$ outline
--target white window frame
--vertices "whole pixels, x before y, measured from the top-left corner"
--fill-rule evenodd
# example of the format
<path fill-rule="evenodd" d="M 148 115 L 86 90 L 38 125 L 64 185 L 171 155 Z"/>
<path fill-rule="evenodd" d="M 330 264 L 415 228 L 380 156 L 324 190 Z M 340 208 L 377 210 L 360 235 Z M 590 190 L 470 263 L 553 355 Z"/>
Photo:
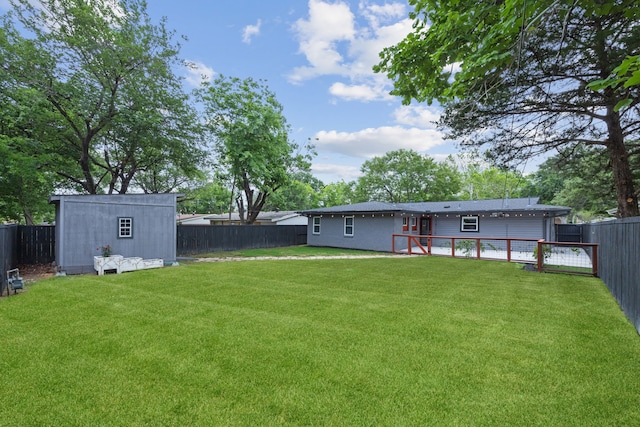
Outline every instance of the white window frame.
<path fill-rule="evenodd" d="M 479 232 L 479 216 L 462 216 L 460 223 L 460 232 Z"/>
<path fill-rule="evenodd" d="M 118 238 L 133 238 L 133 217 L 118 217 Z"/>
<path fill-rule="evenodd" d="M 354 225 L 355 221 L 354 218 L 356 218 L 352 215 L 348 216 L 344 216 L 344 227 L 343 232 L 344 230 L 344 236 L 348 237 L 352 237 L 354 234 Z M 348 222 L 349 218 L 351 220 L 349 225 Z"/>
<path fill-rule="evenodd" d="M 312 217 L 312 234 L 317 235 L 319 235 L 321 230 L 321 217 L 319 216 L 314 216 L 316 217 Z"/>

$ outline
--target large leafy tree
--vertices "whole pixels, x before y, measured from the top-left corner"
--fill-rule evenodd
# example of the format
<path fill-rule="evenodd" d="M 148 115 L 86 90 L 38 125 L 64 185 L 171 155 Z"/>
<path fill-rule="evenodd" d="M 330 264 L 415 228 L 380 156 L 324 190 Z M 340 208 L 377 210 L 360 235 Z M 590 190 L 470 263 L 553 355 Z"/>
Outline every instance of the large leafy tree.
<path fill-rule="evenodd" d="M 12 220 L 30 225 L 35 221 L 52 220 L 52 206 L 48 204 L 48 197 L 59 184 L 55 174 L 49 171 L 48 166 L 52 158 L 51 154 L 43 151 L 38 141 L 48 133 L 50 128 L 55 128 L 56 123 L 54 116 L 45 103 L 41 102 L 37 93 L 27 89 L 23 89 L 14 93 L 12 98 L 5 96 L 4 91 L 0 91 L 0 105 L 2 105 L 0 119 L 0 181 L 0 220 Z"/>
<path fill-rule="evenodd" d="M 428 156 L 424 156 L 412 150 L 401 149 L 386 153 L 384 156 L 373 158 L 364 162 L 361 168 L 362 175 L 358 180 L 358 193 L 363 193 L 367 195 L 368 200 L 389 202 L 394 203 L 446 200 L 454 198 L 460 187 L 460 176 L 454 164 L 450 162 L 438 163 Z"/>
<path fill-rule="evenodd" d="M 181 188 L 181 193 L 185 194 L 178 202 L 179 211 L 184 214 L 221 214 L 229 211 L 229 207 L 232 194 L 229 188 L 226 187 L 220 179 L 212 182 L 203 182 L 198 185 L 187 188 Z"/>
<path fill-rule="evenodd" d="M 281 188 L 289 183 L 293 173 L 310 170 L 310 154 L 306 151 L 300 151 L 300 147 L 289 139 L 289 126 L 283 114 L 283 108 L 264 82 L 249 78 L 245 79 L 220 75 L 213 81 L 205 85 L 198 93 L 203 104 L 206 124 L 215 140 L 217 157 L 220 166 L 227 172 L 236 196 L 236 206 L 242 222 L 252 224 L 271 196 Z"/>
<path fill-rule="evenodd" d="M 345 205 L 366 201 L 368 199 L 364 194 L 362 198 L 356 195 L 357 187 L 357 182 L 355 181 L 346 182 L 344 180 L 327 184 L 321 190 L 320 195 L 319 206 L 327 207 Z"/>
<path fill-rule="evenodd" d="M 602 148 L 596 147 L 581 147 L 570 153 L 562 152 L 546 160 L 531 177 L 529 192 L 539 195 L 547 203 L 572 207 L 572 216 L 584 220 L 588 220 L 595 217 L 608 217 L 607 211 L 616 207 L 616 197 L 610 168 L 606 166 L 609 161 Z M 635 180 L 640 178 L 640 159 L 638 155 L 630 157 Z"/>
<path fill-rule="evenodd" d="M 481 2 L 472 1 L 442 2 L 435 0 L 410 0 L 415 9 L 411 15 L 415 20 L 414 31 L 398 44 L 383 51 L 376 70 L 387 74 L 394 82 L 393 93 L 401 96 L 406 104 L 412 100 L 445 103 L 442 125 L 450 129 L 450 135 L 466 146 L 486 146 L 495 161 L 502 164 L 525 159 L 552 150 L 574 151 L 579 146 L 600 146 L 608 158 L 616 193 L 619 215 L 625 217 L 638 215 L 638 198 L 629 157 L 637 151 L 640 137 L 640 89 L 634 69 L 638 59 L 628 56 L 640 50 L 640 11 L 635 0 L 600 1 L 596 0 L 512 0 Z M 625 70 L 618 69 L 622 65 L 629 65 Z"/>
<path fill-rule="evenodd" d="M 36 93 L 33 99 L 47 104 L 56 125 L 38 136 L 37 142 L 41 152 L 54 154 L 48 167 L 66 180 L 67 186 L 92 194 L 103 192 L 127 192 L 136 174 L 152 169 L 174 169 L 183 176 L 194 174 L 205 153 L 197 146 L 201 139 L 196 114 L 182 88 L 181 81 L 173 72 L 174 67 L 181 64 L 178 57 L 179 46 L 173 40 L 173 33 L 167 30 L 164 21 L 155 26 L 147 16 L 145 0 L 41 0 L 35 7 L 30 0 L 11 0 L 14 9 L 2 18 L 0 30 L 0 78 L 4 95 L 15 104 L 24 102 L 16 96 L 26 88 Z"/>
<path fill-rule="evenodd" d="M 265 210 L 292 211 L 310 209 L 318 207 L 323 184 L 320 180 L 316 178 L 308 171 L 299 171 L 292 174 L 287 184 L 277 190 L 271 196 L 265 205 Z"/>

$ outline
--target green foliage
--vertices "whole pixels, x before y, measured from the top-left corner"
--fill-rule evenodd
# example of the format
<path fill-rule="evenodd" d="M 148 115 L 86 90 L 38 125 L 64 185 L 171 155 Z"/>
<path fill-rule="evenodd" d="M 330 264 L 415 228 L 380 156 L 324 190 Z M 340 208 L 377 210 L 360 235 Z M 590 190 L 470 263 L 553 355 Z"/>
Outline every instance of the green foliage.
<path fill-rule="evenodd" d="M 550 259 L 554 252 L 551 246 L 552 245 L 548 245 L 545 244 L 541 245 L 542 251 L 542 255 L 544 259 L 545 263 L 546 262 Z M 533 258 L 537 260 L 539 255 L 539 247 L 536 245 L 533 250 Z"/>
<path fill-rule="evenodd" d="M 382 50 L 380 63 L 373 69 L 387 74 L 394 82 L 393 94 L 399 95 L 407 105 L 412 100 L 444 103 L 445 109 L 440 125 L 449 130 L 449 137 L 459 141 L 462 146 L 486 148 L 495 165 L 510 165 L 553 150 L 572 150 L 582 146 L 599 146 L 606 150 L 619 212 L 622 217 L 639 215 L 637 193 L 629 157 L 635 151 L 640 135 L 640 87 L 637 83 L 637 53 L 640 48 L 640 11 L 635 0 L 622 0 L 614 3 L 591 0 L 532 1 L 510 0 L 495 2 L 417 0 L 410 3 L 416 8 L 410 15 L 415 20 L 413 32 L 395 46 Z"/>
<path fill-rule="evenodd" d="M 607 166 L 609 161 L 604 150 L 593 147 L 589 147 L 568 151 L 564 151 L 546 160 L 532 176 L 531 181 L 530 194 L 539 195 L 544 203 L 571 207 L 574 218 L 586 221 L 594 218 L 607 216 L 606 211 L 616 206 L 616 194 L 611 170 Z M 634 179 L 640 179 L 640 158 L 635 154 L 628 159 L 634 170 Z"/>
<path fill-rule="evenodd" d="M 320 180 L 312 176 L 310 172 L 306 171 L 301 171 L 292 173 L 287 183 L 272 194 L 265 205 L 264 210 L 272 211 L 276 210 L 283 211 L 292 211 L 310 209 L 318 207 L 323 184 Z"/>
<path fill-rule="evenodd" d="M 612 70 L 612 74 L 605 79 L 591 82 L 586 87 L 597 91 L 609 88 L 616 89 L 627 89 L 631 87 L 640 85 L 640 55 L 635 55 L 626 57 L 619 66 Z M 628 97 L 619 101 L 614 108 L 616 112 L 625 107 L 627 107 L 634 103 L 634 99 Z"/>
<path fill-rule="evenodd" d="M 386 153 L 384 156 L 371 159 L 364 162 L 361 168 L 362 175 L 358 180 L 358 191 L 367 195 L 368 200 L 396 203 L 448 200 L 453 199 L 459 190 L 460 182 L 459 172 L 451 162 L 438 163 L 429 157 L 421 155 L 413 150 L 400 149 Z"/>
<path fill-rule="evenodd" d="M 340 181 L 339 182 L 327 184 L 321 190 L 320 198 L 321 206 L 326 207 L 338 206 L 352 204 L 365 200 L 360 200 L 356 194 L 356 189 L 357 185 L 355 181 L 348 182 Z"/>
<path fill-rule="evenodd" d="M 456 240 L 455 249 L 462 252 L 466 256 L 464 257 L 470 258 L 477 249 L 476 240 Z M 484 252 L 485 248 L 485 244 L 481 242 L 480 247 L 480 252 Z"/>
<path fill-rule="evenodd" d="M 64 179 L 64 186 L 92 194 L 103 192 L 126 193 L 138 173 L 151 173 L 156 179 L 162 174 L 193 177 L 205 154 L 198 144 L 202 139 L 197 116 L 173 69 L 182 63 L 178 57 L 179 45 L 173 42 L 173 33 L 166 29 L 162 20 L 158 26 L 150 22 L 144 0 L 124 0 L 115 3 L 109 0 L 43 0 L 35 7 L 27 0 L 13 0 L 13 11 L 2 17 L 0 32 L 0 75 L 2 95 L 19 107 L 31 107 L 21 95 L 26 89 L 46 113 L 33 116 L 33 141 L 37 143 L 38 153 L 50 155 L 46 169 Z M 165 191 L 175 188 L 169 184 L 146 188 L 150 191 Z M 140 180 L 139 184 L 152 182 L 148 177 Z M 2 104 L 3 114 L 9 104 Z"/>
<path fill-rule="evenodd" d="M 519 172 L 492 167 L 483 166 L 484 162 L 472 155 L 467 155 L 463 154 L 458 156 L 460 166 L 462 181 L 460 199 L 465 200 L 471 200 L 494 199 L 506 197 L 524 197 L 538 194 L 527 193 L 527 189 L 528 179 Z"/>
<path fill-rule="evenodd" d="M 509 263 L 433 257 L 395 257 L 391 259 L 293 260 L 202 263 L 116 275 L 59 277 L 28 285 L 28 292 L 0 300 L 3 326 L 0 330 L 0 360 L 5 368 L 0 378 L 0 400 L 0 417 L 3 425 L 283 425 L 634 425 L 640 414 L 640 352 L 639 337 L 599 279 L 563 275 L 531 274 Z"/>
<path fill-rule="evenodd" d="M 300 147 L 289 139 L 289 126 L 282 112 L 282 106 L 264 82 L 250 79 L 229 78 L 221 75 L 198 92 L 199 99 L 203 102 L 208 130 L 216 141 L 216 150 L 219 162 L 226 170 L 236 189 L 241 193 L 235 200 L 242 222 L 253 223 L 269 198 L 275 192 L 289 182 L 291 173 L 309 170 L 312 146 L 305 152 L 300 152 Z"/>
<path fill-rule="evenodd" d="M 184 188 L 179 191 L 185 195 L 178 203 L 178 210 L 184 214 L 219 214 L 228 212 L 232 201 L 232 192 L 218 181 L 203 183 L 194 188 Z"/>

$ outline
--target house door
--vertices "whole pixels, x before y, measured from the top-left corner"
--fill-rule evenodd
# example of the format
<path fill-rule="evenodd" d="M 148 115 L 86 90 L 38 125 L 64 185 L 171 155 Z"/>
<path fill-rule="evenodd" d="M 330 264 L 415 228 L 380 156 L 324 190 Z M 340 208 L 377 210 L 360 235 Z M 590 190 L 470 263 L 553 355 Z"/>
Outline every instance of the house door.
<path fill-rule="evenodd" d="M 419 233 L 421 236 L 425 236 L 432 235 L 431 224 L 432 218 L 429 216 L 424 216 L 420 218 L 420 228 Z M 428 244 L 428 242 L 426 238 L 421 238 L 420 243 L 424 245 Z"/>

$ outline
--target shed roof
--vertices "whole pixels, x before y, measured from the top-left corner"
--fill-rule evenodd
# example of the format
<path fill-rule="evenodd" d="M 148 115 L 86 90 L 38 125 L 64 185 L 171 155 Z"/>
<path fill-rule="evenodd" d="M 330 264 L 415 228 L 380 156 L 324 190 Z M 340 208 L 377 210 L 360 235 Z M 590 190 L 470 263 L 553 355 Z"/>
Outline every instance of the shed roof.
<path fill-rule="evenodd" d="M 501 212 L 541 211 L 548 212 L 554 216 L 567 215 L 570 211 L 569 207 L 540 204 L 538 196 L 529 198 L 499 199 L 431 202 L 403 203 L 368 202 L 301 211 L 301 214 L 309 216 L 323 214 L 380 213 L 393 212 L 430 213 L 437 214 L 454 212 L 463 213 Z"/>

